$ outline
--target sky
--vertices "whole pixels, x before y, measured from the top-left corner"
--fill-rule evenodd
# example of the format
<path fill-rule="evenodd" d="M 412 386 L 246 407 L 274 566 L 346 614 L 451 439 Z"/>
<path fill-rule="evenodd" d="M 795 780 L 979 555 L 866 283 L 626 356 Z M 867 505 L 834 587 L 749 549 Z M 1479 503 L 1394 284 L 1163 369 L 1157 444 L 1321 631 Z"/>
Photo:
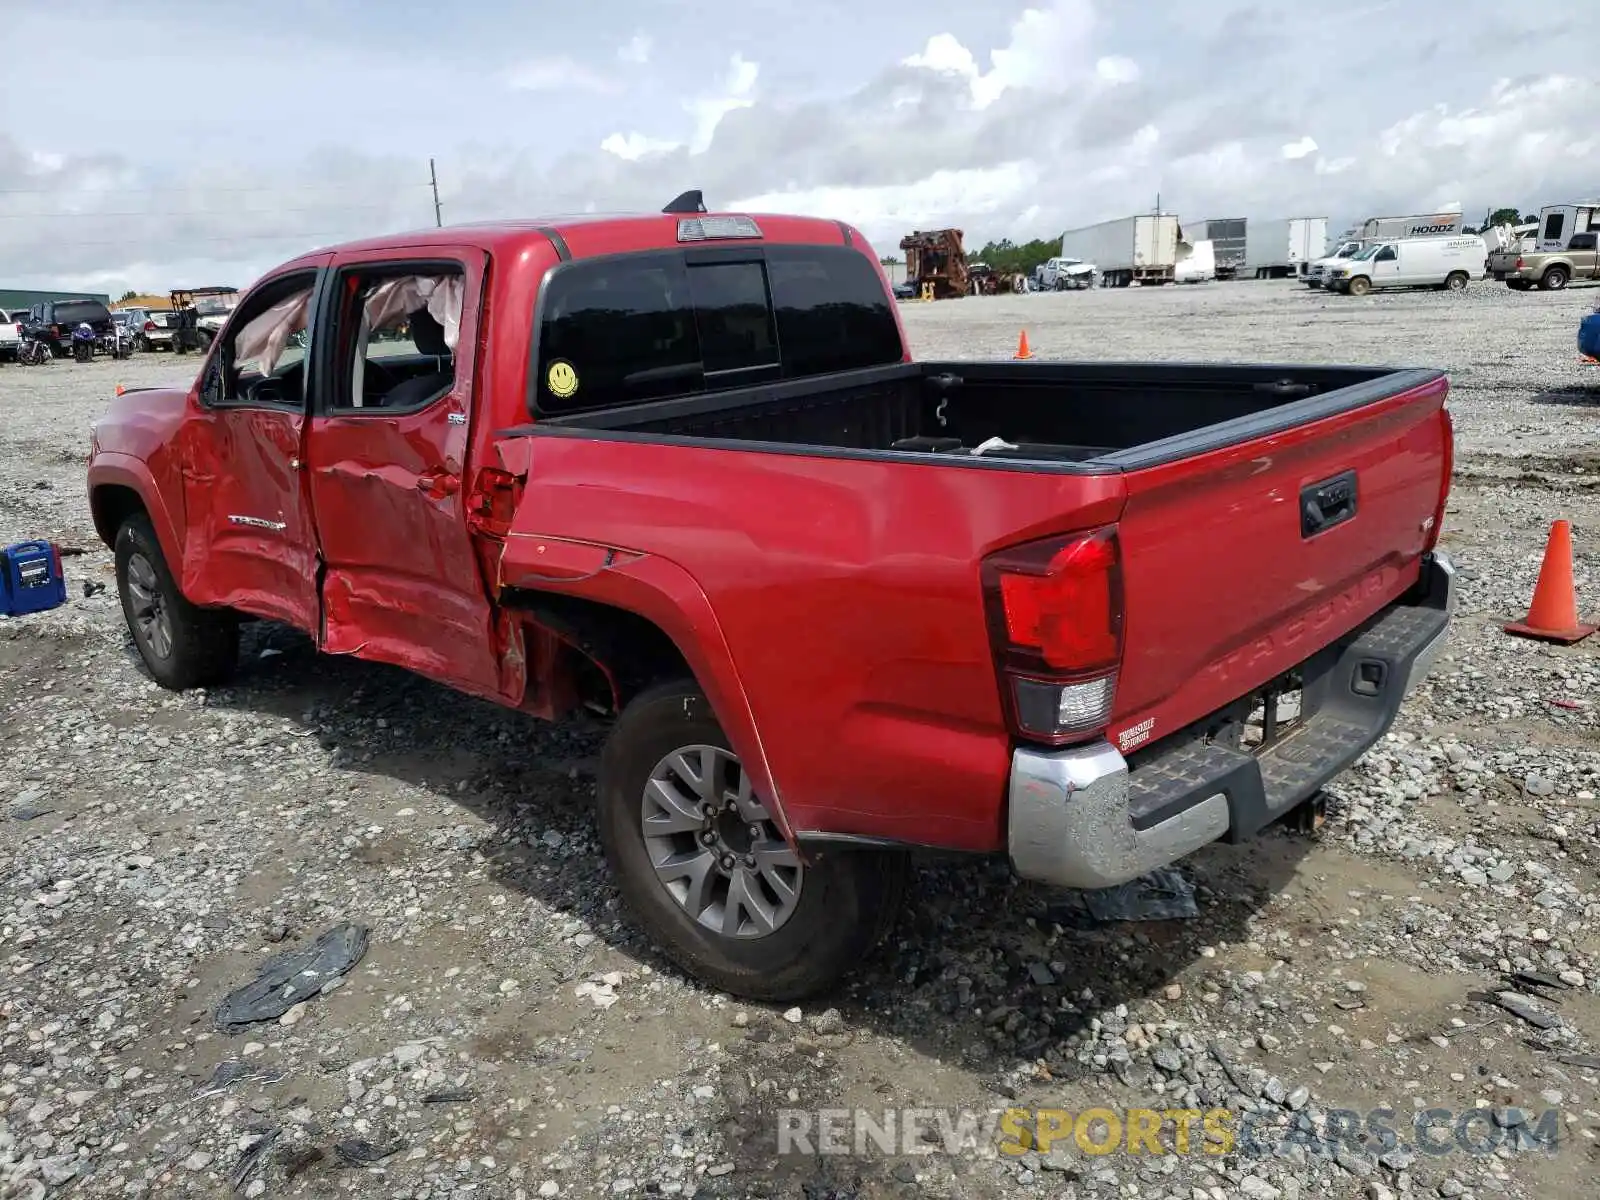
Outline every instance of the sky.
<path fill-rule="evenodd" d="M 435 161 L 444 223 L 579 212 L 657 210 L 681 191 L 698 186 L 712 210 L 800 212 L 850 220 L 885 255 L 913 228 L 961 227 L 970 247 L 1004 236 L 1019 242 L 1161 206 L 1183 218 L 1327 216 L 1338 230 L 1366 216 L 1461 208 L 1473 224 L 1491 207 L 1533 208 L 1600 195 L 1600 82 L 1581 5 L 1519 6 L 1460 0 L 1424 19 L 1414 3 L 1356 0 L 1341 11 L 1284 0 L 1043 0 L 978 4 L 939 0 L 698 0 L 594 0 L 558 10 L 500 0 L 361 0 L 113 6 L 86 0 L 93 38 L 62 37 L 56 7 L 0 0 L 9 49 L 0 79 L 0 285 L 112 291 L 246 283 L 275 264 L 321 244 L 434 224 L 429 158 Z"/>

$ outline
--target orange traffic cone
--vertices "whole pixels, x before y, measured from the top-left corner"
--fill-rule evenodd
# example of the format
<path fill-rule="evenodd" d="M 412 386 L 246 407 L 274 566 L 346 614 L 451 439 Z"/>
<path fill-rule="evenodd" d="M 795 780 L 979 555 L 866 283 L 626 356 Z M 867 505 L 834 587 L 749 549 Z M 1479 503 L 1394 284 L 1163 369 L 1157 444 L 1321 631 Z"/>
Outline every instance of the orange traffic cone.
<path fill-rule="evenodd" d="M 124 394 L 124 385 L 119 382 L 115 388 L 115 395 L 120 396 Z"/>
<path fill-rule="evenodd" d="M 1503 631 L 1515 635 L 1572 645 L 1595 631 L 1596 625 L 1580 623 L 1573 573 L 1570 521 L 1559 518 L 1552 524 L 1543 561 L 1528 614 L 1524 621 L 1505 625 Z"/>
<path fill-rule="evenodd" d="M 1026 331 L 1022 330 L 1020 334 L 1018 346 L 1017 350 L 1013 357 L 1018 360 L 1032 359 L 1033 355 L 1030 349 L 1027 336 Z"/>

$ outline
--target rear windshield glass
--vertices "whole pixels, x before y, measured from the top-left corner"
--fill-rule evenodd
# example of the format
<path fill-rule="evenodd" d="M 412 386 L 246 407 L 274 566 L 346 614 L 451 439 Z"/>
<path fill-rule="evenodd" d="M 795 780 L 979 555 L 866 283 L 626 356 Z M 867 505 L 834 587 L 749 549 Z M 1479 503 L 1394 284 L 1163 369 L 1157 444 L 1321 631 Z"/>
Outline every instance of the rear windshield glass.
<path fill-rule="evenodd" d="M 54 308 L 55 323 L 75 323 L 104 321 L 109 319 L 109 311 L 102 303 L 89 301 L 57 303 Z"/>
<path fill-rule="evenodd" d="M 546 289 L 532 397 L 537 412 L 553 415 L 900 362 L 903 352 L 895 316 L 877 270 L 866 256 L 848 247 L 771 246 L 693 262 L 680 252 L 656 252 L 571 265 L 556 272 Z"/>

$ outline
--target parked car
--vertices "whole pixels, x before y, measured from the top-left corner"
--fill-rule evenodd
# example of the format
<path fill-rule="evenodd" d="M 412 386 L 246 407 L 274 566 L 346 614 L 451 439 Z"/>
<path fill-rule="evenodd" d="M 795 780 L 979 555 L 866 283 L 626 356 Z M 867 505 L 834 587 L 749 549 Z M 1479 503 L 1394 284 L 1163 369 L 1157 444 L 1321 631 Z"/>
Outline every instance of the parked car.
<path fill-rule="evenodd" d="M 1365 295 L 1376 289 L 1425 287 L 1457 291 L 1465 289 L 1472 280 L 1484 278 L 1485 264 L 1482 239 L 1474 234 L 1455 237 L 1426 236 L 1375 242 L 1348 258 L 1336 260 L 1323 271 L 1324 286 L 1330 290 L 1351 295 Z"/>
<path fill-rule="evenodd" d="M 241 619 L 268 618 L 298 627 L 324 652 L 395 664 L 538 718 L 586 710 L 611 723 L 598 767 L 597 820 L 604 853 L 631 912 L 669 955 L 699 979 L 739 995 L 790 1000 L 830 987 L 892 926 L 912 847 L 1006 856 L 1020 877 L 1067 887 L 1108 887 L 1315 805 L 1319 789 L 1382 736 L 1443 645 L 1454 604 L 1454 569 L 1437 544 L 1452 472 L 1448 382 L 1440 371 L 1373 367 L 913 360 L 872 246 L 848 223 L 810 218 L 674 212 L 445 228 L 315 251 L 268 272 L 241 298 L 189 387 L 128 390 L 93 427 L 86 481 L 94 525 L 114 554 L 122 608 L 145 669 L 169 690 L 220 683 L 235 669 Z M 405 343 L 370 337 L 406 324 Z"/>
<path fill-rule="evenodd" d="M 1041 287 L 1045 290 L 1063 290 L 1093 287 L 1097 268 L 1094 264 L 1075 258 L 1057 256 L 1049 259 L 1039 268 L 1038 277 Z"/>
<path fill-rule="evenodd" d="M 1600 283 L 1600 253 L 1597 248 L 1597 233 L 1581 232 L 1572 235 L 1565 249 L 1548 251 L 1514 250 L 1498 251 L 1488 255 L 1488 270 L 1496 280 L 1505 282 L 1512 290 L 1526 291 L 1536 287 L 1542 290 L 1559 290 L 1571 283 Z"/>
<path fill-rule="evenodd" d="M 137 346 L 142 351 L 172 350 L 176 325 L 175 315 L 169 310 L 161 309 L 149 309 L 145 314 L 136 332 Z"/>
<path fill-rule="evenodd" d="M 4 310 L 0 310 L 0 361 L 18 361 L 22 343 L 22 325 Z"/>
<path fill-rule="evenodd" d="M 97 338 L 112 332 L 112 317 L 105 304 L 98 300 L 78 299 L 42 302 L 33 306 L 23 321 L 23 336 L 32 335 L 47 346 L 56 358 L 69 354 L 72 332 L 81 324 L 88 324 Z"/>

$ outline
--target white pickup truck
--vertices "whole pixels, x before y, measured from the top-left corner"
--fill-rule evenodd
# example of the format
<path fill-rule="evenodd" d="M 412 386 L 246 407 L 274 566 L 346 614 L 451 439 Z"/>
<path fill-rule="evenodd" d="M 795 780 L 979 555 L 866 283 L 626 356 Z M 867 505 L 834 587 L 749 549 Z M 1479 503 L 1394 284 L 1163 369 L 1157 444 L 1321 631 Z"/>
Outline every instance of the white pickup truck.
<path fill-rule="evenodd" d="M 5 310 L 0 310 L 0 360 L 17 361 L 21 348 L 21 326 Z"/>

